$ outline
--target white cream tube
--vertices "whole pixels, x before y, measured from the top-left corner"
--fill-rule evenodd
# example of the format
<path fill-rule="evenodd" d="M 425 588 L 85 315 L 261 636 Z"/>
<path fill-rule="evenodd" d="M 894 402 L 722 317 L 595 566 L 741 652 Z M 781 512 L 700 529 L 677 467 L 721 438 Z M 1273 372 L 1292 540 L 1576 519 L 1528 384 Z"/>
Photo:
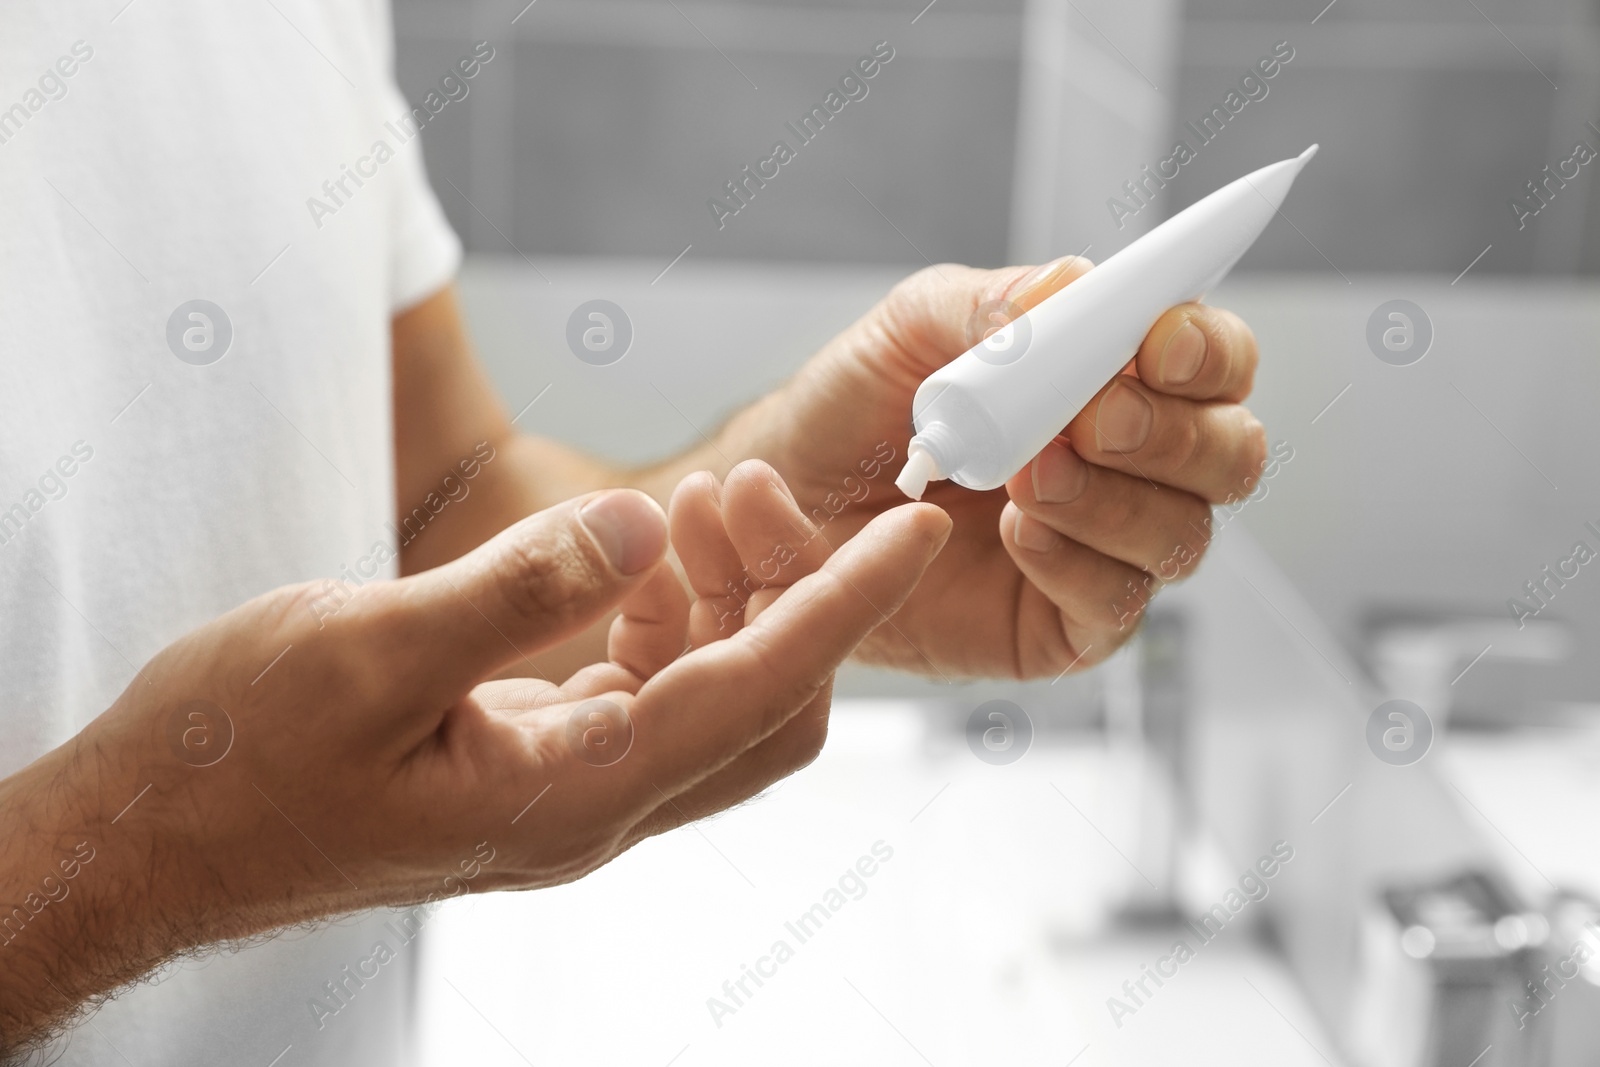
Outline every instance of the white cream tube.
<path fill-rule="evenodd" d="M 1140 343 L 1164 310 L 1200 299 L 1224 277 L 1270 222 L 1302 167 L 1317 152 L 1314 144 L 1298 157 L 1273 164 L 1242 177 L 1182 211 L 923 380 L 913 400 L 914 435 L 897 486 L 911 499 L 920 499 L 930 480 L 946 479 L 975 490 L 995 490 L 1026 466 L 1135 355 Z"/>

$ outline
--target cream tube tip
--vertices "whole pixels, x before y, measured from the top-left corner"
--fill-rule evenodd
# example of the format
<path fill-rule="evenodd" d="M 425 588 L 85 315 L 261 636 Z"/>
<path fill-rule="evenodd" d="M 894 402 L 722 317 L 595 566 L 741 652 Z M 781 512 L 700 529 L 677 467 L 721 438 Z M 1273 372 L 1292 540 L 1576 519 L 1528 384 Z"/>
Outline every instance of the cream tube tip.
<path fill-rule="evenodd" d="M 1297 159 L 1303 164 L 1311 159 L 1318 151 L 1319 145 L 1314 143 L 1305 150 Z"/>
<path fill-rule="evenodd" d="M 932 454 L 922 448 L 914 446 L 908 450 L 907 460 L 900 474 L 895 480 L 895 485 L 908 497 L 913 500 L 921 499 L 930 481 L 942 478 L 943 474 Z"/>

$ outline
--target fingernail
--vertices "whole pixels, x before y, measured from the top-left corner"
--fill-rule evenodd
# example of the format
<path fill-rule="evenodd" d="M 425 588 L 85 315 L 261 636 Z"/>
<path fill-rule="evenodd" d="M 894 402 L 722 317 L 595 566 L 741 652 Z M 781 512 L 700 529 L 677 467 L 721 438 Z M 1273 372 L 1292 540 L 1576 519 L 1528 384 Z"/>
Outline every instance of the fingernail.
<path fill-rule="evenodd" d="M 626 576 L 637 574 L 656 562 L 665 550 L 666 525 L 660 508 L 648 497 L 637 491 L 621 490 L 603 494 L 582 507 L 578 514 L 580 521 L 615 570 Z"/>
<path fill-rule="evenodd" d="M 774 471 L 772 484 L 787 497 L 792 504 L 798 509 L 800 506 L 796 497 L 792 490 L 788 486 L 785 480 Z"/>
<path fill-rule="evenodd" d="M 1139 449 L 1148 438 L 1153 420 L 1153 410 L 1148 400 L 1132 387 L 1122 382 L 1117 382 L 1101 400 L 1096 414 L 1097 442 L 1101 450 L 1130 452 Z"/>
<path fill-rule="evenodd" d="M 1041 265 L 1012 286 L 1008 294 L 1010 299 L 1019 301 L 1036 290 L 1052 285 L 1076 263 L 1079 257 L 1071 254 Z"/>
<path fill-rule="evenodd" d="M 1013 531 L 1013 538 L 1018 547 L 1031 552 L 1043 553 L 1053 548 L 1059 539 L 1059 535 L 1047 525 L 1024 513 L 1018 512 Z"/>
<path fill-rule="evenodd" d="M 1072 450 L 1053 440 L 1034 459 L 1032 472 L 1034 496 L 1041 503 L 1067 503 L 1079 497 L 1087 486 L 1089 474 L 1088 465 Z"/>
<path fill-rule="evenodd" d="M 1198 375 L 1206 354 L 1206 339 L 1201 330 L 1190 320 L 1171 336 L 1163 350 L 1158 365 L 1157 378 L 1165 384 L 1180 385 L 1190 382 Z"/>

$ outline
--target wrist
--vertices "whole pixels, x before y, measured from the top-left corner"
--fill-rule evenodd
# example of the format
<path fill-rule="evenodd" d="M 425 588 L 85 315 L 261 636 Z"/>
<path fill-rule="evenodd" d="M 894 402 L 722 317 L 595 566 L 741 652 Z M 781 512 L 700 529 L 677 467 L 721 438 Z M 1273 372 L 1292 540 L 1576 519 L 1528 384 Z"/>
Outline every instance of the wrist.
<path fill-rule="evenodd" d="M 136 819 L 162 786 L 148 779 L 136 785 L 122 761 L 101 758 L 81 734 L 0 783 L 0 1051 L 8 1054 L 41 1038 L 72 1017 L 81 1006 L 132 981 L 173 956 L 206 941 L 187 889 L 195 883 L 164 841 L 164 829 L 150 818 Z"/>
<path fill-rule="evenodd" d="M 611 484 L 638 488 L 648 493 L 665 507 L 681 480 L 696 471 L 710 470 L 720 482 L 737 464 L 748 459 L 763 459 L 782 473 L 790 457 L 787 431 L 791 423 L 785 399 L 791 387 L 786 385 L 741 409 L 697 447 L 692 448 L 660 464 L 631 470 L 620 470 L 609 480 Z"/>
<path fill-rule="evenodd" d="M 791 414 L 789 408 L 790 386 L 786 384 L 743 408 L 722 427 L 715 438 L 721 466 L 730 467 L 748 459 L 761 459 L 782 472 L 780 464 L 789 461 Z M 729 471 L 721 469 L 718 476 L 725 476 Z"/>

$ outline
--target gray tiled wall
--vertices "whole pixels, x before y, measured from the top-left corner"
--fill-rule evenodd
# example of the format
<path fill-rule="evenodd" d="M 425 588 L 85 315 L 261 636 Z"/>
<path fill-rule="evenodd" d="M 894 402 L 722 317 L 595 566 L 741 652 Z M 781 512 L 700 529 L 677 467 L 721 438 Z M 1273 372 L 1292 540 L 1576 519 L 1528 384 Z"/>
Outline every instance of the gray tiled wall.
<path fill-rule="evenodd" d="M 1281 226 L 1269 232 L 1242 266 L 1266 270 L 1423 271 L 1453 276 L 1489 246 L 1494 246 L 1474 270 L 1489 274 L 1593 272 L 1600 263 L 1600 218 L 1594 217 L 1592 165 L 1521 230 L 1508 204 L 1543 167 L 1567 158 L 1578 139 L 1600 149 L 1600 85 L 1600 38 L 1593 4 L 1559 0 L 1409 0 L 1397 4 L 1368 0 L 1316 0 L 1288 5 L 1257 0 L 1196 0 L 1190 5 L 1177 119 L 1196 118 L 1213 106 L 1276 41 L 1289 41 L 1296 57 L 1271 84 L 1269 96 L 1246 107 L 1217 140 L 1217 152 L 1207 146 L 1174 184 L 1172 208 L 1182 207 L 1239 172 L 1241 159 L 1264 163 L 1318 140 L 1324 152 L 1302 178 L 1288 212 L 1302 233 Z"/>
<path fill-rule="evenodd" d="M 401 82 L 409 97 L 418 98 L 478 39 L 497 48 L 465 103 L 425 131 L 432 172 L 447 210 L 472 251 L 490 254 L 673 256 L 692 243 L 697 257 L 916 264 L 947 259 L 992 264 L 1006 260 L 1023 18 L 1022 1 L 945 0 L 913 23 L 921 0 L 817 4 L 804 0 L 537 0 L 401 0 L 396 9 Z M 1537 220 L 1519 230 L 1507 201 L 1582 137 L 1599 147 L 1600 43 L 1593 5 L 1572 0 L 1334 0 L 1193 0 L 1180 27 L 1178 84 L 1165 88 L 1174 126 L 1206 111 L 1278 40 L 1290 41 L 1296 58 L 1258 101 L 1172 183 L 1159 210 L 1173 211 L 1248 168 L 1321 140 L 1326 149 L 1293 209 L 1304 238 L 1281 226 L 1267 236 L 1245 265 L 1247 269 L 1456 271 L 1492 243 L 1479 272 L 1538 273 L 1600 270 L 1600 212 L 1590 210 L 1593 182 L 1585 173 Z M 892 43 L 897 57 L 746 209 L 719 228 L 706 202 L 744 165 L 764 158 L 788 122 L 819 101 L 852 61 L 881 39 Z M 1110 0 L 1078 0 L 1072 7 L 1084 36 L 1116 63 L 1131 50 L 1100 39 Z"/>
<path fill-rule="evenodd" d="M 902 4 L 712 3 L 542 0 L 510 24 L 520 5 L 478 0 L 459 3 L 401 3 L 397 10 L 399 76 L 408 97 L 420 95 L 478 38 L 493 42 L 497 55 L 475 81 L 466 106 L 425 131 L 430 166 L 449 215 L 475 252 L 538 255 L 586 254 L 672 256 L 693 242 L 697 257 L 918 263 L 926 258 L 1003 261 L 1013 150 L 1020 20 L 1016 4 L 939 3 L 938 17 L 919 20 Z M 889 41 L 895 56 L 812 142 L 804 145 L 784 127 L 814 107 L 877 41 Z M 745 166 L 766 158 L 779 138 L 796 148 L 796 158 L 735 217 L 719 223 L 706 202 Z"/>

